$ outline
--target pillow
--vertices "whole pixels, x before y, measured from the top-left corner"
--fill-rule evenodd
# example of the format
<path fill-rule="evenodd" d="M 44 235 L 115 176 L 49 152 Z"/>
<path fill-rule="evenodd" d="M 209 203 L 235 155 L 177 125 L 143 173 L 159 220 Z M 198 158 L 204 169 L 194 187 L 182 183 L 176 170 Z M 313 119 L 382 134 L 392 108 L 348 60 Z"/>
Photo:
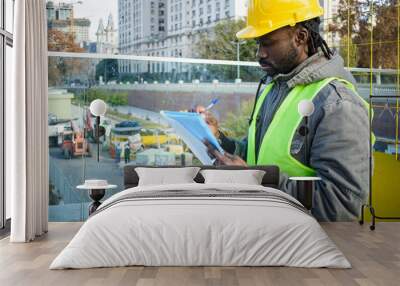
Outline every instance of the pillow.
<path fill-rule="evenodd" d="M 257 185 L 261 185 L 264 176 L 266 172 L 262 170 L 215 170 L 209 169 L 200 171 L 201 175 L 204 177 L 205 183 L 233 183 L 242 184 Z"/>
<path fill-rule="evenodd" d="M 194 167 L 172 168 L 154 168 L 138 167 L 134 169 L 138 175 L 139 179 L 138 186 L 157 185 L 174 184 L 195 183 L 194 179 L 198 173 L 200 169 L 199 167 Z"/>

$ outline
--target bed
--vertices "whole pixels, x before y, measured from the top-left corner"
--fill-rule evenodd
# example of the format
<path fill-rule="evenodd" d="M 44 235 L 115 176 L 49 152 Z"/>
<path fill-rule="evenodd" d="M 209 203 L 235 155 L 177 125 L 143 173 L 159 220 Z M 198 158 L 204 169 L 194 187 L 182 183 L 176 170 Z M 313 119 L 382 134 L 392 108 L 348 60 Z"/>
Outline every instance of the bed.
<path fill-rule="evenodd" d="M 72 240 L 50 265 L 50 269 L 110 267 L 141 265 L 148 266 L 272 266 L 350 268 L 350 264 L 343 254 L 299 201 L 278 190 L 279 178 L 279 169 L 274 166 L 259 166 L 251 168 L 265 170 L 261 185 L 254 185 L 227 183 L 205 183 L 201 173 L 197 174 L 193 183 L 144 186 L 138 186 L 139 178 L 135 167 L 129 166 L 124 168 L 124 178 L 125 190 L 106 200 L 99 208 L 84 224 Z M 215 168 L 232 169 L 240 169 L 240 167 L 225 167 L 203 166 L 202 170 Z"/>

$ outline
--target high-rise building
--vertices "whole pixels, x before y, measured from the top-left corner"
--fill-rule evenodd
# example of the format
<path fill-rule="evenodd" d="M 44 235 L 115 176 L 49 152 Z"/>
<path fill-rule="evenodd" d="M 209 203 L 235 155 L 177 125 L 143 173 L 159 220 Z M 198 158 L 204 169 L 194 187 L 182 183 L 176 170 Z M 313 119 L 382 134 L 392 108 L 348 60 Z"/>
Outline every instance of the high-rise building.
<path fill-rule="evenodd" d="M 338 25 L 338 13 L 340 0 L 323 0 L 323 3 L 320 4 L 323 5 L 324 10 L 323 21 L 323 27 L 324 38 L 326 41 L 329 47 L 333 49 L 338 50 L 340 46 L 340 36 L 338 32 L 332 31 L 329 30 L 330 26 L 337 25 Z"/>
<path fill-rule="evenodd" d="M 215 25 L 220 21 L 226 19 L 235 19 L 244 17 L 247 11 L 245 5 L 246 1 L 242 0 L 130 0 L 118 0 L 119 26 L 119 50 L 120 54 L 128 54 L 150 56 L 191 57 L 196 57 L 195 46 L 200 39 L 200 35 L 206 33 L 210 33 Z M 175 64 L 162 64 L 158 63 L 140 64 L 134 64 L 128 61 L 122 61 L 120 65 L 120 72 L 124 73 L 149 71 L 154 72 L 172 71 L 180 68 Z"/>
<path fill-rule="evenodd" d="M 73 13 L 73 6 L 70 4 L 62 3 L 56 4 L 55 5 L 53 1 L 48 1 L 46 4 L 47 15 L 47 19 L 48 21 L 59 20 L 67 20 L 71 18 Z"/>
<path fill-rule="evenodd" d="M 74 18 L 73 13 L 73 5 L 64 3 L 55 4 L 51 1 L 46 2 L 47 17 L 48 29 L 51 30 L 51 29 L 60 31 L 66 33 L 73 33 L 75 37 L 75 43 L 76 43 L 83 47 L 89 42 L 89 36 L 90 20 L 85 18 Z"/>
<path fill-rule="evenodd" d="M 96 34 L 97 39 L 96 44 L 96 52 L 98 53 L 109 54 L 117 54 L 118 52 L 117 33 L 117 29 L 116 31 L 114 23 L 113 18 L 111 13 L 108 18 L 107 26 L 105 28 L 103 23 L 103 19 L 100 19 L 98 28 Z"/>

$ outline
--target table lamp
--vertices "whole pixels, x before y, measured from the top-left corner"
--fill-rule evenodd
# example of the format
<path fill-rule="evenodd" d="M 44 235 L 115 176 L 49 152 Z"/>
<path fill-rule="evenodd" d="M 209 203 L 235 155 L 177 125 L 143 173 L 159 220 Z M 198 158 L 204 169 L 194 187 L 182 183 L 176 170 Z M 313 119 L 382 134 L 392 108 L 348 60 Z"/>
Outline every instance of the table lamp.
<path fill-rule="evenodd" d="M 99 138 L 100 120 L 100 116 L 104 116 L 106 112 L 107 108 L 106 103 L 102 100 L 100 99 L 96 99 L 92 101 L 90 105 L 90 111 L 95 117 L 96 115 L 96 130 L 97 150 L 97 160 L 99 163 Z"/>
<path fill-rule="evenodd" d="M 298 111 L 301 116 L 304 117 L 304 121 L 305 125 L 301 126 L 299 129 L 300 136 L 301 135 L 305 137 L 305 150 L 304 154 L 305 158 L 304 162 L 306 163 L 308 160 L 308 138 L 309 128 L 308 117 L 312 115 L 315 109 L 313 102 L 310 100 L 301 100 L 298 105 Z"/>
<path fill-rule="evenodd" d="M 297 191 L 297 199 L 310 211 L 313 206 L 313 200 L 314 182 L 322 179 L 318 177 L 292 177 L 289 179 L 296 181 Z M 313 102 L 310 100 L 301 100 L 298 105 L 298 112 L 300 116 L 304 117 L 304 125 L 300 126 L 299 131 L 300 135 L 305 137 L 305 142 L 304 159 L 304 163 L 307 164 L 308 162 L 308 144 L 309 124 L 308 119 L 313 113 L 315 109 Z"/>

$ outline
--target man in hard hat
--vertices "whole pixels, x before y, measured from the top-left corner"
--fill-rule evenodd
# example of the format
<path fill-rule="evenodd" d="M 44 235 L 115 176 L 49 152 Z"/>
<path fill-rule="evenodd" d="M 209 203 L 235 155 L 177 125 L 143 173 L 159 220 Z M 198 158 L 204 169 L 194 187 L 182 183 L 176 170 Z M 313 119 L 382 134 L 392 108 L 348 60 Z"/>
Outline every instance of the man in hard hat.
<path fill-rule="evenodd" d="M 260 65 L 266 76 L 261 82 L 266 84 L 262 92 L 258 92 L 246 140 L 240 142 L 226 137 L 218 128 L 218 123 L 211 114 L 207 113 L 206 120 L 226 152 L 224 155 L 215 150 L 211 150 L 220 164 L 233 165 L 279 165 L 281 172 L 280 190 L 295 196 L 296 190 L 296 182 L 288 178 L 293 176 L 320 177 L 322 181 L 316 181 L 312 213 L 317 219 L 325 221 L 356 219 L 360 212 L 361 206 L 368 196 L 369 184 L 369 153 L 370 139 L 368 105 L 356 92 L 354 79 L 350 73 L 344 69 L 342 58 L 331 51 L 319 33 L 320 21 L 323 11 L 317 0 L 249 0 L 247 27 L 236 34 L 239 39 L 256 39 L 258 43 L 257 55 Z M 298 104 L 308 99 L 314 106 L 314 113 L 310 115 L 306 127 L 304 117 L 298 113 Z M 204 112 L 204 107 L 199 107 L 197 112 Z"/>

